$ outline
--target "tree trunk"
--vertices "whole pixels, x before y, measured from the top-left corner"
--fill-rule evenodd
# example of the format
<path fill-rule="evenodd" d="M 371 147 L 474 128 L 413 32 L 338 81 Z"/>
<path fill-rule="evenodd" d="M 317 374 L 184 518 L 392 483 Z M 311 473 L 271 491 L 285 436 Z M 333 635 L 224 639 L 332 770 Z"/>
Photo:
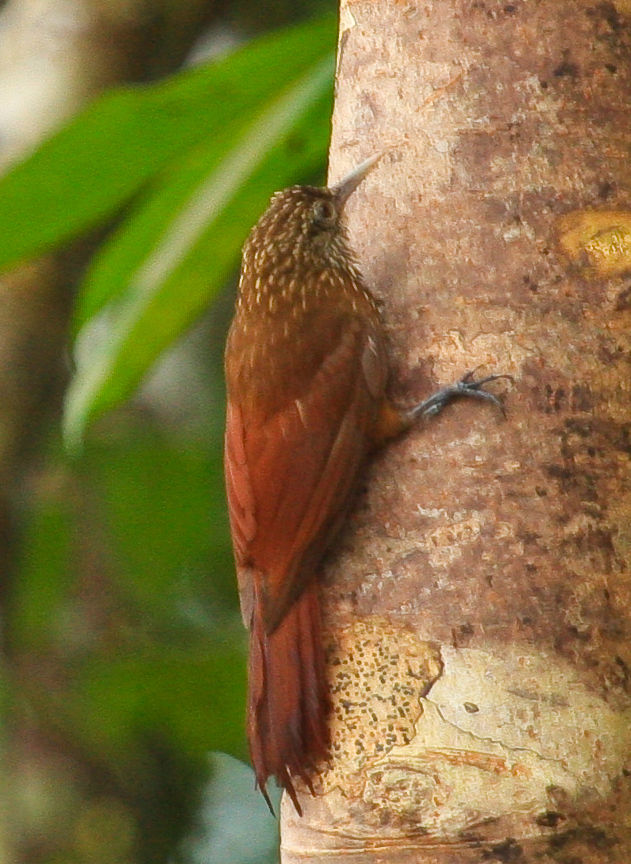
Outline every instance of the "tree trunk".
<path fill-rule="evenodd" d="M 321 775 L 318 798 L 304 794 L 305 817 L 283 804 L 283 864 L 307 860 L 439 864 L 490 861 L 628 864 L 631 859 L 631 409 L 630 405 L 631 225 L 629 98 L 631 91 L 631 3 L 576 0 L 439 0 L 411 3 L 345 1 L 342 6 L 330 180 L 377 151 L 388 152 L 349 205 L 351 236 L 367 281 L 382 300 L 392 343 L 392 395 L 408 405 L 470 370 L 511 373 L 516 381 L 506 394 L 507 421 L 489 405 L 462 401 L 385 450 L 366 471 L 366 487 L 325 572 L 324 594 L 334 708 L 332 761 Z"/>

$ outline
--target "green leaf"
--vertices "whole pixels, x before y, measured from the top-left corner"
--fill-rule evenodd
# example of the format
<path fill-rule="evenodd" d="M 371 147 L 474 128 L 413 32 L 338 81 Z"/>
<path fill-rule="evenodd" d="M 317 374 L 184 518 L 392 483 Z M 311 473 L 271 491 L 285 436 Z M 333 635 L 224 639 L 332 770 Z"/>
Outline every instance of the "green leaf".
<path fill-rule="evenodd" d="M 137 754 L 137 737 L 162 729 L 164 734 L 188 755 L 199 758 L 208 748 L 223 750 L 239 756 L 244 756 L 245 743 L 243 723 L 243 709 L 245 694 L 245 665 L 243 652 L 230 646 L 208 643 L 206 649 L 196 648 L 164 651 L 158 646 L 119 655 L 88 659 L 80 669 L 75 669 L 73 692 L 63 696 L 62 716 L 73 725 L 77 737 L 93 752 L 113 763 L 124 764 Z"/>
<path fill-rule="evenodd" d="M 114 444 L 111 435 L 91 440 L 80 463 L 84 482 L 98 498 L 105 523 L 103 530 L 113 561 L 110 577 L 126 606 L 141 616 L 148 630 L 184 631 L 189 602 L 206 604 L 204 619 L 222 622 L 227 613 L 238 614 L 233 562 L 225 503 L 220 439 L 204 436 L 203 444 L 179 441 L 175 444 L 160 435 L 153 435 L 146 421 L 123 431 L 118 426 L 118 439 Z"/>
<path fill-rule="evenodd" d="M 107 219 L 163 167 L 198 144 L 221 135 L 231 126 L 237 128 L 248 115 L 286 83 L 288 74 L 299 75 L 312 66 L 333 43 L 335 19 L 328 17 L 259 38 L 217 63 L 187 71 L 157 86 L 137 86 L 113 91 L 99 99 L 0 180 L 0 269 L 48 250 Z"/>
<path fill-rule="evenodd" d="M 180 203 L 174 218 L 153 198 L 119 236 L 117 243 L 104 253 L 87 282 L 82 318 L 102 304 L 111 284 L 116 285 L 120 299 L 84 323 L 77 340 L 77 371 L 67 395 L 64 426 L 67 443 L 74 446 L 81 440 L 88 421 L 129 397 L 158 355 L 194 321 L 217 293 L 238 262 L 239 251 L 249 229 L 265 205 L 271 189 L 287 185 L 321 164 L 328 140 L 333 57 L 327 52 L 308 72 L 259 109 L 237 138 L 213 142 L 189 157 L 157 193 L 172 204 Z M 157 227 L 164 229 L 156 239 Z"/>

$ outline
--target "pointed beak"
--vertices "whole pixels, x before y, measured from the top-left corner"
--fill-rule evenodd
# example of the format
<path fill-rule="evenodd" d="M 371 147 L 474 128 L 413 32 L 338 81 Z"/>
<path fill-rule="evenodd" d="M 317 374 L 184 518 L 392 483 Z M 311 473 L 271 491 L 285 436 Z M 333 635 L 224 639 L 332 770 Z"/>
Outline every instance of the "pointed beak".
<path fill-rule="evenodd" d="M 332 187 L 330 191 L 335 195 L 339 208 L 342 209 L 351 195 L 384 154 L 379 152 L 363 162 L 338 183 Z"/>

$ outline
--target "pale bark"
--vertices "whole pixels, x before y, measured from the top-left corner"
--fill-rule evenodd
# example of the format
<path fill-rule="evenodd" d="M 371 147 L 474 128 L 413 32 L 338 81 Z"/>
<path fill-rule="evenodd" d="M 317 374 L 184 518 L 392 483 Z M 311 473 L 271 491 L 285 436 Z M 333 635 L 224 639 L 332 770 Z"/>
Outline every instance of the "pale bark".
<path fill-rule="evenodd" d="M 321 773 L 319 798 L 305 794 L 302 820 L 283 802 L 283 864 L 296 861 L 411 862 L 625 862 L 631 861 L 631 440 L 630 371 L 631 171 L 630 166 L 631 4 L 625 2 L 450 0 L 409 3 L 345 1 L 342 10 L 330 180 L 375 152 L 391 148 L 349 206 L 352 238 L 367 280 L 383 302 L 392 344 L 392 394 L 409 404 L 471 369 L 512 374 L 516 381 L 506 394 L 507 421 L 488 405 L 462 402 L 385 450 L 366 471 L 365 489 L 326 570 L 325 599 L 334 705 L 332 764 Z"/>

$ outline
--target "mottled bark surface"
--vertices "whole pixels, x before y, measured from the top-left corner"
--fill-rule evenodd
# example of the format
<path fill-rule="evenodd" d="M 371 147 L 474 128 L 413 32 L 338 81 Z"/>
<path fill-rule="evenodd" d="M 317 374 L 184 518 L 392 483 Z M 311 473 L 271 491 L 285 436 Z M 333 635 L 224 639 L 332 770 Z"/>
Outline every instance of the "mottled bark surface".
<path fill-rule="evenodd" d="M 516 382 L 506 395 L 508 420 L 484 404 L 457 404 L 377 457 L 366 473 L 366 488 L 327 569 L 324 590 L 335 710 L 333 760 L 321 777 L 321 798 L 305 798 L 306 815 L 301 821 L 284 802 L 283 860 L 463 862 L 627 862 L 631 860 L 631 335 L 631 201 L 630 182 L 631 4 L 572 0 L 349 2 L 342 3 L 337 97 L 334 117 L 331 181 L 377 150 L 392 148 L 349 205 L 352 236 L 367 280 L 382 300 L 392 342 L 392 393 L 409 404 L 471 369 L 512 373 Z"/>

